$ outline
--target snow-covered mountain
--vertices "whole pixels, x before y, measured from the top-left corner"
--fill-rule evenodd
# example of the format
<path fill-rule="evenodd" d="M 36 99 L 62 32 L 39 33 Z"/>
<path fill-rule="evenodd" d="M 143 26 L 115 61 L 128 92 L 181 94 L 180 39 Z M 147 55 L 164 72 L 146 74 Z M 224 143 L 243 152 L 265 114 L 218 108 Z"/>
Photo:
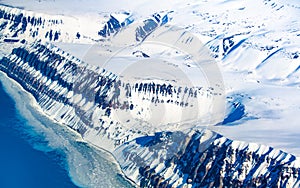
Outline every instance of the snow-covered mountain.
<path fill-rule="evenodd" d="M 123 145 L 117 149 L 117 158 L 126 174 L 130 174 L 129 178 L 133 179 L 140 182 L 141 187 L 166 187 L 169 185 L 176 187 L 186 186 L 197 187 L 299 187 L 299 178 L 297 174 L 299 173 L 299 161 L 293 156 L 266 146 L 261 146 L 252 143 L 248 144 L 244 142 L 233 141 L 213 132 L 205 130 L 197 130 L 186 134 L 182 132 L 173 132 L 157 133 L 153 136 L 149 137 L 140 137 L 128 143 Z"/>
<path fill-rule="evenodd" d="M 142 187 L 219 187 L 298 187 L 300 162 L 296 156 L 300 154 L 297 144 L 299 134 L 298 117 L 294 115 L 299 112 L 299 65 L 299 8 L 296 2 L 270 1 L 257 0 L 253 2 L 219 0 L 210 2 L 205 1 L 184 3 L 179 1 L 162 7 L 151 12 L 143 12 L 143 7 L 151 5 L 147 3 L 141 5 L 141 10 L 122 10 L 114 7 L 109 13 L 104 11 L 99 14 L 92 14 L 90 22 L 86 22 L 87 18 L 81 15 L 53 15 L 4 6 L 0 6 L 0 28 L 1 52 L 0 69 L 34 96 L 36 101 L 48 116 L 78 132 L 85 140 L 109 151 L 114 155 L 126 176 Z M 138 77 L 130 81 L 111 66 L 98 67 L 88 61 L 86 56 L 81 59 L 75 57 L 81 46 L 65 51 L 64 46 L 76 44 L 97 44 L 102 53 L 113 55 L 111 42 L 124 32 L 129 30 L 134 39 L 129 42 L 142 44 L 157 29 L 167 24 L 179 25 L 201 39 L 219 65 L 223 76 L 226 98 L 225 117 L 212 119 L 216 113 L 206 120 L 213 97 L 224 95 L 217 86 L 190 84 L 180 81 L 183 77 L 174 77 L 175 81 L 163 79 L 144 79 Z M 155 49 L 160 52 L 139 46 L 114 57 L 118 61 L 145 61 L 152 57 L 172 57 L 174 62 L 180 62 L 188 70 L 193 70 L 193 64 L 185 60 L 187 57 L 175 51 Z M 276 134 L 285 133 L 285 137 Z M 151 115 L 158 118 L 151 119 Z"/>

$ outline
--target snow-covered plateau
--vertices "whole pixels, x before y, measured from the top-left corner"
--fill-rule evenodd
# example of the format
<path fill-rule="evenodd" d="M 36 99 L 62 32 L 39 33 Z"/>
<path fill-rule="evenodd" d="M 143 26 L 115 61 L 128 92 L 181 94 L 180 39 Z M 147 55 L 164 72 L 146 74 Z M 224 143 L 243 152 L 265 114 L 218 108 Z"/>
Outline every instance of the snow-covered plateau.
<path fill-rule="evenodd" d="M 122 172 L 138 187 L 299 187 L 300 181 L 300 124 L 300 77 L 300 2 L 296 0 L 257 0 L 249 1 L 237 0 L 141 1 L 133 2 L 128 0 L 122 1 L 39 0 L 22 1 L 12 0 L 2 0 L 0 7 L 0 70 L 31 94 L 43 113 L 56 122 L 75 130 L 87 142 L 110 152 L 118 163 Z M 202 60 L 199 65 L 192 60 Z M 163 45 L 164 41 L 173 45 Z M 89 182 L 85 182 L 86 187 L 90 187 Z"/>

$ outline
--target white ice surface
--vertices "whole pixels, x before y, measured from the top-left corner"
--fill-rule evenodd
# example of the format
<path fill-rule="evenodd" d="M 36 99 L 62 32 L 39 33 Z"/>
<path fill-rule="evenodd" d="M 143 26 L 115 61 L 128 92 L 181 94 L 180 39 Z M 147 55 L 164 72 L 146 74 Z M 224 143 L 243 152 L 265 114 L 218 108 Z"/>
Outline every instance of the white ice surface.
<path fill-rule="evenodd" d="M 234 39 L 237 43 L 244 40 L 240 46 L 228 54 L 221 55 L 218 59 L 228 96 L 235 95 L 244 95 L 238 99 L 245 105 L 246 117 L 230 126 L 220 126 L 211 128 L 231 139 L 259 143 L 275 147 L 300 156 L 300 149 L 298 143 L 300 143 L 300 107 L 299 74 L 296 70 L 300 63 L 299 59 L 292 59 L 287 56 L 294 52 L 299 52 L 300 46 L 300 40 L 299 1 L 293 0 L 275 0 L 267 2 L 261 0 L 251 1 L 226 1 L 222 0 L 206 1 L 163 1 L 151 1 L 151 7 L 147 1 L 132 2 L 128 0 L 119 2 L 94 1 L 90 0 L 84 1 L 64 1 L 60 0 L 52 1 L 28 1 L 4 0 L 0 3 L 26 8 L 24 9 L 51 14 L 62 14 L 80 19 L 83 24 L 89 19 L 94 23 L 100 23 L 103 16 L 122 11 L 132 12 L 136 18 L 145 17 L 162 10 L 174 10 L 173 19 L 171 23 L 188 29 L 210 45 L 218 45 L 221 37 L 242 34 Z M 80 57 L 84 57 L 85 51 L 89 48 L 65 44 L 58 45 Z M 273 47 L 275 48 L 267 51 L 261 48 L 269 49 Z M 92 27 L 97 31 L 98 26 Z"/>

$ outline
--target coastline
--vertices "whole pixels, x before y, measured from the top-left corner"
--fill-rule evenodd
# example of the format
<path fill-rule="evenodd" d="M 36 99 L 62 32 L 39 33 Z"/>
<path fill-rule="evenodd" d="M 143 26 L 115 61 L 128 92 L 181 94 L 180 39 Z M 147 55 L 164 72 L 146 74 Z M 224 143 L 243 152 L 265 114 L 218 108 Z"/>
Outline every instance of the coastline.
<path fill-rule="evenodd" d="M 45 113 L 44 112 L 42 108 L 37 104 L 35 99 L 30 92 L 26 91 L 20 84 L 13 79 L 8 76 L 5 72 L 0 71 L 0 80 L 3 85 L 6 92 L 13 98 L 16 103 L 16 108 L 18 109 L 20 108 L 16 100 L 16 93 L 12 93 L 12 89 L 16 88 L 21 91 L 29 98 L 29 103 L 28 103 L 31 107 L 35 108 L 38 113 L 39 111 L 39 115 L 43 116 L 48 119 L 53 123 L 55 123 L 65 128 L 73 134 L 76 135 L 76 142 L 80 142 L 89 145 L 87 146 L 94 149 L 94 150 L 102 152 L 109 161 L 115 165 L 116 165 L 118 171 L 117 174 L 126 180 L 130 185 L 134 187 L 138 187 L 134 182 L 134 181 L 127 177 L 121 169 L 120 167 L 120 163 L 116 160 L 115 156 L 109 151 L 97 145 L 96 145 L 89 141 L 83 139 L 81 135 L 77 132 L 69 127 L 64 123 L 62 123 L 53 118 L 49 115 Z M 12 83 L 9 87 L 8 83 L 4 82 L 5 81 L 3 80 L 8 81 Z M 70 174 L 69 175 L 72 181 L 73 176 L 72 178 Z"/>

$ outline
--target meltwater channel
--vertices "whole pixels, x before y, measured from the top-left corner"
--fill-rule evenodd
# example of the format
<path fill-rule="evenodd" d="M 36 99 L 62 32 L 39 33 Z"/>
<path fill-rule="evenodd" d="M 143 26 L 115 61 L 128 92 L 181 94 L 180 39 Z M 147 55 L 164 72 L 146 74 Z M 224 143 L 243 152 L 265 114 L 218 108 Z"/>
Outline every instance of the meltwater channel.
<path fill-rule="evenodd" d="M 0 148 L 1 152 L 0 157 L 0 187 L 4 188 L 23 187 L 59 187 L 103 187 L 107 188 L 112 187 L 133 187 L 121 174 L 121 172 L 113 157 L 106 152 L 98 149 L 82 141 L 78 135 L 65 126 L 55 123 L 41 113 L 33 100 L 33 97 L 22 89 L 17 83 L 10 79 L 0 71 Z"/>

